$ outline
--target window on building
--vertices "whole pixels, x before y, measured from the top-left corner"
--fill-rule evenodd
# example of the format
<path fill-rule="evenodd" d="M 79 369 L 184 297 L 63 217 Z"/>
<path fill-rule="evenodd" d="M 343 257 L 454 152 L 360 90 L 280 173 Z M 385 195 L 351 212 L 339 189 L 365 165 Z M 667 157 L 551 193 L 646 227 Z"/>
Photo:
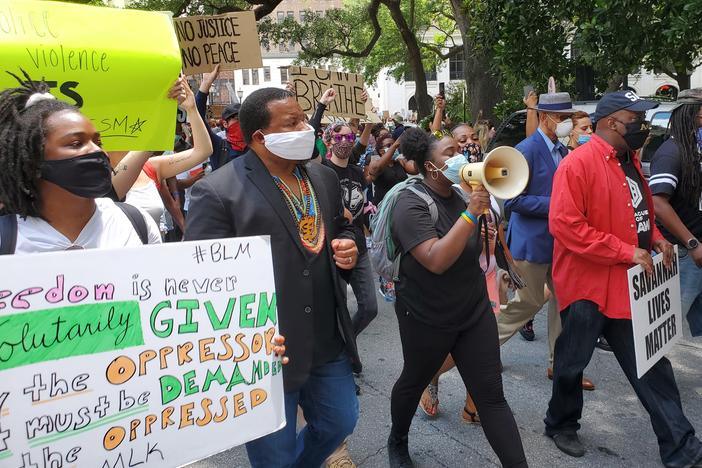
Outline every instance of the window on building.
<path fill-rule="evenodd" d="M 317 10 L 316 9 L 315 14 L 320 17 L 323 15 L 323 11 L 319 10 Z"/>
<path fill-rule="evenodd" d="M 299 12 L 300 23 L 304 23 L 305 21 L 306 16 L 306 12 L 304 10 Z"/>
<path fill-rule="evenodd" d="M 437 73 L 436 69 L 432 70 L 426 70 L 425 73 L 425 77 L 427 81 L 436 81 L 437 79 Z M 415 81 L 414 75 L 411 69 L 408 69 L 405 73 L 404 77 L 405 81 L 411 82 Z"/>
<path fill-rule="evenodd" d="M 287 11 L 287 17 L 289 18 L 293 18 L 293 20 L 295 15 L 294 11 Z"/>
<path fill-rule="evenodd" d="M 259 70 L 257 69 L 251 69 L 252 81 L 252 85 L 258 85 L 259 83 Z"/>
<path fill-rule="evenodd" d="M 464 65 L 465 63 L 463 50 L 456 55 L 450 58 L 449 63 L 449 75 L 450 80 L 460 80 L 464 79 Z"/>
<path fill-rule="evenodd" d="M 288 68 L 280 68 L 280 71 L 281 83 L 284 83 L 289 81 L 289 72 Z"/>
<path fill-rule="evenodd" d="M 277 14 L 277 20 L 280 24 L 281 23 L 284 21 L 285 17 L 285 12 L 281 11 L 278 11 Z"/>
<path fill-rule="evenodd" d="M 249 85 L 250 83 L 250 78 L 249 69 L 242 69 L 242 81 L 243 85 Z"/>
<path fill-rule="evenodd" d="M 264 82 L 270 82 L 271 80 L 271 70 L 269 66 L 265 66 L 263 69 L 263 78 Z"/>

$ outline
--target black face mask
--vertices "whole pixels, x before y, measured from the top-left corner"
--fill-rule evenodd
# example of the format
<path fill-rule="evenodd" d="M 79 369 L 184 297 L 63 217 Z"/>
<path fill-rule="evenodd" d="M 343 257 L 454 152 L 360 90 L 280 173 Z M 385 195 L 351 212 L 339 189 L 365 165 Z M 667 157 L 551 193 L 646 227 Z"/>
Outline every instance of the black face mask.
<path fill-rule="evenodd" d="M 84 198 L 98 198 L 106 196 L 110 192 L 112 185 L 112 171 L 107 154 L 102 151 L 96 152 L 61 160 L 45 160 L 40 164 L 41 178 L 53 183 L 77 196 Z"/>
<path fill-rule="evenodd" d="M 630 150 L 635 151 L 641 148 L 644 144 L 649 135 L 650 130 L 641 128 L 641 122 L 630 122 L 632 123 L 624 124 L 626 128 L 626 133 L 622 136 Z"/>

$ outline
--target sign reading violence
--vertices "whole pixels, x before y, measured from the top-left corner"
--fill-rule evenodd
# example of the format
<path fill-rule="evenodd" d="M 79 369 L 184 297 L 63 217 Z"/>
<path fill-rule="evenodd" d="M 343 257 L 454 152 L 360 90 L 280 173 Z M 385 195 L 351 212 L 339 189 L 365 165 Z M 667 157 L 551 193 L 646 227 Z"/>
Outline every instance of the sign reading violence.
<path fill-rule="evenodd" d="M 676 245 L 672 268 L 666 268 L 663 263 L 663 255 L 656 255 L 653 260 L 653 274 L 649 275 L 638 265 L 628 270 L 628 279 L 634 341 L 637 366 L 637 374 L 639 379 L 678 342 L 682 335 L 682 319 L 679 267 Z"/>
<path fill-rule="evenodd" d="M 188 75 L 212 71 L 215 65 L 219 64 L 222 70 L 261 68 L 263 65 L 254 11 L 249 11 L 213 16 L 194 16 L 174 18 L 174 25 L 181 52 L 184 73 Z"/>
<path fill-rule="evenodd" d="M 172 150 L 175 124 L 176 102 L 167 98 L 168 91 L 177 78 L 180 68 L 180 56 L 170 16 L 165 13 L 150 12 L 30 0 L 0 0 L 0 47 L 3 51 L 0 63 L 0 89 L 18 86 L 18 82 L 8 71 L 23 79 L 23 70 L 34 80 L 46 80 L 54 96 L 78 107 L 95 125 L 107 150 Z"/>
<path fill-rule="evenodd" d="M 364 88 L 363 77 L 357 74 L 319 69 L 291 66 L 289 70 L 289 76 L 292 83 L 296 99 L 306 114 L 314 113 L 316 104 L 327 89 L 332 88 L 336 90 L 337 96 L 327 109 L 328 114 L 338 117 L 365 119 L 367 113 L 365 104 L 361 98 Z"/>
<path fill-rule="evenodd" d="M 111 250 L 72 251 L 0 258 L 1 283 L 0 288 L 0 466 L 27 467 L 69 466 L 99 468 L 133 466 L 170 467 L 183 465 L 280 429 L 284 424 L 282 364 L 273 352 L 273 338 L 277 333 L 277 311 L 269 237 L 252 237 Z"/>

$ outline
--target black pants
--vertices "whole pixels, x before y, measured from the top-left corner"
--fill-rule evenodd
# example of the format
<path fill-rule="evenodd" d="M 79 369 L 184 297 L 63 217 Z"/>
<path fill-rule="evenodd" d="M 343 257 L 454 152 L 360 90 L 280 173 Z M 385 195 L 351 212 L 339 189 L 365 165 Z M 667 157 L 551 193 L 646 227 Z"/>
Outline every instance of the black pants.
<path fill-rule="evenodd" d="M 440 368 L 448 354 L 452 355 L 463 381 L 475 402 L 485 435 L 504 467 L 527 467 L 526 460 L 519 432 L 511 410 L 504 397 L 500 367 L 500 356 L 496 321 L 491 311 L 486 309 L 468 330 L 457 332 L 438 330 L 412 317 L 398 298 L 395 308 L 398 318 L 404 361 L 403 370 L 392 391 L 391 404 L 392 426 L 395 433 L 401 435 L 407 434 L 423 391 Z"/>
<path fill-rule="evenodd" d="M 555 344 L 554 374 L 552 395 L 545 420 L 547 434 L 574 432 L 580 428 L 578 421 L 582 416 L 583 398 L 581 383 L 583 371 L 591 359 L 597 339 L 602 333 L 611 347 L 620 365 L 642 404 L 649 414 L 654 431 L 658 439 L 660 456 L 664 464 L 669 467 L 687 467 L 702 460 L 702 443 L 696 438 L 694 429 L 683 413 L 680 397 L 670 362 L 666 357 L 657 362 L 641 379 L 637 377 L 632 325 L 630 320 L 609 319 L 600 313 L 595 303 L 583 300 L 576 302 L 561 312 L 563 330 Z"/>

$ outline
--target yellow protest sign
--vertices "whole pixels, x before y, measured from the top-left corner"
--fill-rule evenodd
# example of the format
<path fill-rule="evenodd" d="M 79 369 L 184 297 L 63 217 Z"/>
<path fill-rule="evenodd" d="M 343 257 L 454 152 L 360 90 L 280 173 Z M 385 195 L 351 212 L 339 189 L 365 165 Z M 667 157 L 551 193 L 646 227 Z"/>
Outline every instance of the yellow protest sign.
<path fill-rule="evenodd" d="M 166 13 L 87 6 L 49 1 L 25 0 L 0 0 L 0 89 L 18 86 L 17 82 L 7 71 L 22 77 L 22 69 L 34 80 L 46 80 L 53 95 L 79 107 L 101 133 L 104 146 L 109 150 L 168 150 L 173 148 L 176 117 L 176 102 L 167 98 L 168 90 L 177 78 L 181 67 L 180 55 L 170 16 Z"/>
<path fill-rule="evenodd" d="M 263 66 L 255 16 L 254 11 L 248 11 L 212 16 L 194 16 L 174 18 L 173 22 L 180 47 L 183 65 L 183 72 L 187 75 L 212 71 L 215 65 L 219 64 L 221 70 L 259 68 Z"/>

